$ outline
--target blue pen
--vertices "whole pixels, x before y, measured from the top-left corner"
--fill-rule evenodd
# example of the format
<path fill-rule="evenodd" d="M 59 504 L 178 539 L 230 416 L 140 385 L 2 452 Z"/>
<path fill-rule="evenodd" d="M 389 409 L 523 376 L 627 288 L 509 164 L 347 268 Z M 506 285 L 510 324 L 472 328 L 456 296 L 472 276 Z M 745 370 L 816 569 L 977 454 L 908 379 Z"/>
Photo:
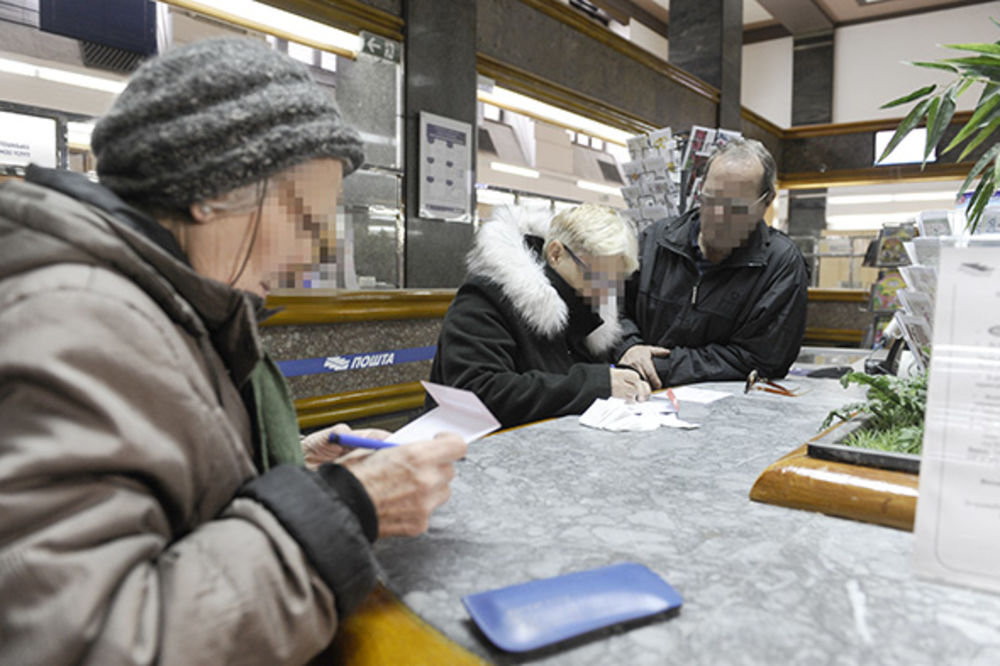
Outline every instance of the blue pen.
<path fill-rule="evenodd" d="M 355 435 L 332 433 L 329 437 L 329 442 L 353 448 L 377 449 L 392 448 L 397 446 L 397 444 L 375 439 L 367 438 Z"/>

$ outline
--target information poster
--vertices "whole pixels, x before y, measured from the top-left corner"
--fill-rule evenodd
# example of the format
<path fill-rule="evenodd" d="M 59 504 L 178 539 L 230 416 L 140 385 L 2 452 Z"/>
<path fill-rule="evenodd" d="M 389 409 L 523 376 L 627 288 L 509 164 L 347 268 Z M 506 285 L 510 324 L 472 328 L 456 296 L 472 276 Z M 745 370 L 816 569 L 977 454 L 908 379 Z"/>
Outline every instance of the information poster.
<path fill-rule="evenodd" d="M 420 112 L 419 217 L 464 222 L 472 222 L 471 200 L 472 196 L 472 125 L 429 113 Z"/>
<path fill-rule="evenodd" d="M 32 163 L 45 167 L 53 168 L 57 166 L 57 147 L 56 142 L 57 124 L 55 119 L 9 112 L 0 112 L 0 165 L 25 166 Z"/>
<path fill-rule="evenodd" d="M 941 248 L 932 355 L 915 532 L 915 567 L 918 574 L 948 582 L 1000 591 L 1000 247 Z"/>

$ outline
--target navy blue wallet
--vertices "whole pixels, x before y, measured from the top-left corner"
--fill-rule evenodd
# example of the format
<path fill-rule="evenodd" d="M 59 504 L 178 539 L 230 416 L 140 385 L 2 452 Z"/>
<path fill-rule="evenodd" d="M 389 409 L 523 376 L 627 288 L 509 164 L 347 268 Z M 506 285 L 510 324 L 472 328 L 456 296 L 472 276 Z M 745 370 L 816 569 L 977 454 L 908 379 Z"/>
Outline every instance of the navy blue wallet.
<path fill-rule="evenodd" d="M 669 584 L 645 566 L 635 563 L 622 563 L 520 584 L 465 596 L 462 601 L 469 614 L 488 639 L 501 649 L 512 652 L 529 651 L 601 628 L 656 614 L 680 607 L 683 599 Z"/>

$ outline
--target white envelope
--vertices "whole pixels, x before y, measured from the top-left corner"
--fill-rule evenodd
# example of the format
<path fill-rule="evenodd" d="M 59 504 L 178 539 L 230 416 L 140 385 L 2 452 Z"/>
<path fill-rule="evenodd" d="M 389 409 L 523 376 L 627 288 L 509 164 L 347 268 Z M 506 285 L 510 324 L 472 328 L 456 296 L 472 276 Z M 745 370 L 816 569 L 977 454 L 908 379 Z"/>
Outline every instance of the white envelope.
<path fill-rule="evenodd" d="M 430 439 L 440 432 L 445 431 L 457 433 L 468 444 L 499 428 L 501 424 L 475 394 L 467 390 L 421 381 L 422 385 L 438 406 L 387 437 L 385 441 L 400 444 L 405 444 Z"/>

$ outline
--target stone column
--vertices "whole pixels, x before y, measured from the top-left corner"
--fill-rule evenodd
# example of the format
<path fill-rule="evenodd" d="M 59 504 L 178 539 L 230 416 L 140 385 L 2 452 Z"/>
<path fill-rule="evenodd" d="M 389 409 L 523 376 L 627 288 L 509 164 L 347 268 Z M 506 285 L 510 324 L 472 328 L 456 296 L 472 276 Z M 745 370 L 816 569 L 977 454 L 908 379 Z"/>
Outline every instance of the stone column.
<path fill-rule="evenodd" d="M 476 62 L 476 0 L 405 0 L 404 15 L 406 24 L 405 57 L 405 89 L 404 93 L 406 182 L 405 191 L 405 262 L 403 284 L 408 288 L 457 287 L 465 276 L 465 254 L 472 245 L 473 225 L 418 218 L 419 114 L 424 111 L 467 123 L 472 127 L 471 138 L 475 140 L 477 107 L 476 100 L 477 79 Z M 473 145 L 471 169 L 475 168 L 475 145 Z"/>
<path fill-rule="evenodd" d="M 720 101 L 717 118 L 718 126 L 738 130 L 741 126 L 740 114 L 742 41 L 742 0 L 671 0 L 668 29 L 669 41 L 669 62 L 720 89 Z"/>
<path fill-rule="evenodd" d="M 828 123 L 832 122 L 834 42 L 833 31 L 805 37 L 794 38 L 793 54 L 792 125 Z M 818 239 L 826 227 L 826 205 L 827 191 L 824 187 L 810 190 L 790 191 L 789 196 L 788 234 L 792 236 L 810 236 Z M 813 266 L 813 275 L 819 267 Z"/>

